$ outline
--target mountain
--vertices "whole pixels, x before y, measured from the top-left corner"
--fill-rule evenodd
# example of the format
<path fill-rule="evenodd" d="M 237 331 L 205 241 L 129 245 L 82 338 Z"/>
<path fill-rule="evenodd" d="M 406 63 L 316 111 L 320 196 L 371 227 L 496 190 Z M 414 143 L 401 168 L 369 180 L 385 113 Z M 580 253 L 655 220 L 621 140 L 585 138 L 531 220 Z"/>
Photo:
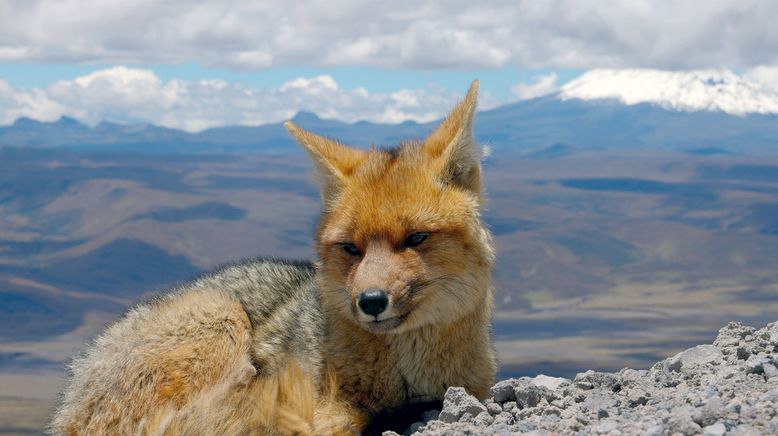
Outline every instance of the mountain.
<path fill-rule="evenodd" d="M 678 105 L 650 98 L 635 99 L 626 94 L 597 92 L 601 77 L 587 74 L 563 87 L 559 93 L 506 105 L 479 113 L 476 128 L 480 140 L 502 155 L 523 156 L 564 143 L 564 150 L 558 148 L 554 153 L 566 154 L 575 150 L 611 148 L 657 148 L 689 151 L 714 150 L 719 153 L 775 152 L 778 148 L 778 115 L 769 113 L 732 114 L 711 105 L 680 111 Z M 103 123 L 91 128 L 71 118 L 63 118 L 50 124 L 23 118 L 8 126 L 0 127 L 0 146 L 35 147 L 55 147 L 79 150 L 122 151 L 149 153 L 253 153 L 278 154 L 299 153 L 281 123 L 252 126 L 234 126 L 213 128 L 193 133 L 151 125 L 126 125 Z M 335 120 L 325 120 L 312 113 L 301 112 L 292 119 L 305 128 L 356 145 L 390 145 L 409 138 L 423 138 L 438 122 L 421 124 L 410 121 L 396 125 L 379 124 L 362 121 L 351 124 Z M 683 95 L 671 100 L 688 101 L 691 97 Z M 739 85 L 734 89 L 749 89 Z"/>
<path fill-rule="evenodd" d="M 479 136 L 480 140 L 492 145 L 495 151 L 516 152 L 520 153 L 557 144 L 585 148 L 653 148 L 685 150 L 706 147 L 741 153 L 757 151 L 778 151 L 778 114 L 752 114 L 745 116 L 736 116 L 718 111 L 706 111 L 684 112 L 670 110 L 648 103 L 626 105 L 614 99 L 601 99 L 589 100 L 560 98 L 565 94 L 559 94 L 511 104 L 481 113 L 477 119 L 477 131 L 487 133 Z"/>
<path fill-rule="evenodd" d="M 597 69 L 588 72 L 564 85 L 558 97 L 564 100 L 571 99 L 592 100 L 613 99 L 627 105 L 650 103 L 668 110 L 688 112 L 705 111 L 716 111 L 738 116 L 750 114 L 778 114 L 778 90 L 759 80 L 724 70 L 669 71 L 646 69 L 621 69 L 617 70 Z"/>

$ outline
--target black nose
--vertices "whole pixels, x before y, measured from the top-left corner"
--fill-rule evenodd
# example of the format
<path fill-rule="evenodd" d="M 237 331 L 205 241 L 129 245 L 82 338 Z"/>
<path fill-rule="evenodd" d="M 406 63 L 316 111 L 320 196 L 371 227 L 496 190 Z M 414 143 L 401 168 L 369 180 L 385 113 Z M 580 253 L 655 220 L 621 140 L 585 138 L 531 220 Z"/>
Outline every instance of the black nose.
<path fill-rule="evenodd" d="M 389 302 L 387 294 L 383 289 L 371 288 L 359 295 L 358 300 L 358 304 L 361 310 L 366 314 L 376 316 L 383 312 L 387 307 Z"/>

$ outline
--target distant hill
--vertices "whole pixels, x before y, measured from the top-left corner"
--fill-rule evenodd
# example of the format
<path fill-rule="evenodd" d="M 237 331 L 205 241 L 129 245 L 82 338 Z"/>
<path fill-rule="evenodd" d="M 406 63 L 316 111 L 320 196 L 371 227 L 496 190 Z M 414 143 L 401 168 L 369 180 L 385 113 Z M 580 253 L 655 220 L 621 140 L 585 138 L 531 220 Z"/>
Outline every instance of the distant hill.
<path fill-rule="evenodd" d="M 751 153 L 775 152 L 778 148 L 778 115 L 765 114 L 733 115 L 719 111 L 684 112 L 646 103 L 627 105 L 615 99 L 583 100 L 553 95 L 509 104 L 478 114 L 476 130 L 480 140 L 504 155 L 523 155 L 541 150 L 536 157 L 551 158 L 566 155 L 577 150 L 611 148 L 657 148 L 687 151 L 694 154 Z M 123 125 L 105 122 L 91 128 L 71 118 L 64 118 L 48 124 L 23 117 L 10 126 L 0 127 L 0 146 L 35 147 L 55 147 L 81 150 L 124 151 L 147 153 L 250 153 L 277 154 L 299 153 L 281 123 L 252 126 L 219 127 L 193 133 L 151 125 Z M 407 122 L 396 125 L 378 124 L 362 121 L 351 124 L 339 121 L 322 119 L 313 113 L 301 112 L 292 119 L 301 126 L 355 145 L 388 145 L 412 138 L 422 138 L 432 130 L 438 121 L 424 124 Z"/>

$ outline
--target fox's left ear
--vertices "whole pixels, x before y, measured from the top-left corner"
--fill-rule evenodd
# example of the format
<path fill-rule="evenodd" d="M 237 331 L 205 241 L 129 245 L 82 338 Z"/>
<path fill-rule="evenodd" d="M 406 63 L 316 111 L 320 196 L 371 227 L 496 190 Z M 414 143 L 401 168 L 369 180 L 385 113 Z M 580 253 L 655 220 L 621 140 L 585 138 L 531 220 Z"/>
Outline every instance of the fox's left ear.
<path fill-rule="evenodd" d="M 480 167 L 481 149 L 475 141 L 472 130 L 473 118 L 477 103 L 478 83 L 476 79 L 471 85 L 466 96 L 452 111 L 440 125 L 424 142 L 425 151 L 437 164 L 440 174 L 443 183 L 449 183 L 472 192 L 480 197 L 481 191 L 481 175 Z"/>
<path fill-rule="evenodd" d="M 288 121 L 283 124 L 301 146 L 306 150 L 312 159 L 319 175 L 323 200 L 326 206 L 337 194 L 343 187 L 346 180 L 360 163 L 367 157 L 364 151 L 355 149 L 342 144 L 334 140 L 317 135 L 301 128 L 292 122 Z"/>

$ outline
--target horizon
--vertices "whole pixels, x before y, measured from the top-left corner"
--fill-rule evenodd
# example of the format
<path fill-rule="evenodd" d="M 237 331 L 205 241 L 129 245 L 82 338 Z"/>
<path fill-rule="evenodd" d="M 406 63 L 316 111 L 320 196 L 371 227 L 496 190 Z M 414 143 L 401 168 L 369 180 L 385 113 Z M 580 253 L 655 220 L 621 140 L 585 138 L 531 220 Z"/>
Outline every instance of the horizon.
<path fill-rule="evenodd" d="M 481 98 L 479 112 L 549 96 L 563 101 L 574 99 L 598 101 L 613 101 L 626 105 L 646 104 L 677 112 L 720 112 L 736 116 L 746 116 L 754 114 L 778 115 L 778 80 L 773 88 L 772 73 L 778 77 L 778 68 L 759 67 L 741 74 L 725 69 L 670 71 L 647 69 L 595 69 L 575 74 L 567 72 L 570 79 L 562 82 L 556 72 L 536 77 L 534 83 L 517 83 L 512 89 L 521 89 L 522 97 L 498 99 L 487 90 Z M 74 107 L 39 113 L 16 110 L 12 106 L 0 111 L 0 128 L 12 126 L 18 121 L 27 119 L 49 124 L 71 119 L 92 128 L 104 123 L 126 126 L 147 125 L 163 127 L 195 134 L 214 128 L 231 127 L 257 127 L 280 123 L 306 113 L 313 114 L 322 120 L 343 122 L 349 124 L 364 122 L 387 125 L 397 125 L 408 122 L 427 124 L 441 119 L 446 113 L 432 110 L 419 114 L 394 114 L 388 118 L 369 113 L 363 116 L 352 108 L 344 114 L 322 105 L 322 92 L 342 92 L 378 98 L 382 104 L 392 100 L 397 105 L 419 106 L 420 98 L 405 88 L 387 95 L 371 94 L 362 87 L 344 91 L 331 76 L 323 75 L 309 79 L 301 77 L 285 82 L 276 90 L 249 89 L 239 82 L 209 81 L 189 82 L 173 79 L 160 87 L 159 77 L 152 71 L 121 66 L 93 72 L 70 81 L 58 81 L 48 88 L 74 85 L 85 93 L 94 84 L 108 94 L 120 93 L 125 97 L 131 96 L 121 89 L 127 86 L 157 88 L 141 90 L 148 93 L 164 93 L 166 87 L 197 86 L 233 87 L 248 94 L 255 93 L 249 101 L 256 105 L 261 104 L 263 98 L 278 98 L 277 94 L 289 91 L 299 92 L 292 98 L 300 104 L 279 110 L 270 118 L 258 119 L 215 116 L 204 123 L 195 122 L 182 113 L 171 119 L 127 115 L 135 109 L 129 103 L 86 115 L 89 109 Z M 47 93 L 45 87 L 17 91 L 17 100 L 31 99 L 32 94 L 39 98 Z M 462 95 L 445 89 L 446 97 L 435 96 L 436 104 L 454 104 Z M 306 94 L 317 96 L 315 106 L 301 104 Z M 0 76 L 0 100 L 4 88 Z"/>

